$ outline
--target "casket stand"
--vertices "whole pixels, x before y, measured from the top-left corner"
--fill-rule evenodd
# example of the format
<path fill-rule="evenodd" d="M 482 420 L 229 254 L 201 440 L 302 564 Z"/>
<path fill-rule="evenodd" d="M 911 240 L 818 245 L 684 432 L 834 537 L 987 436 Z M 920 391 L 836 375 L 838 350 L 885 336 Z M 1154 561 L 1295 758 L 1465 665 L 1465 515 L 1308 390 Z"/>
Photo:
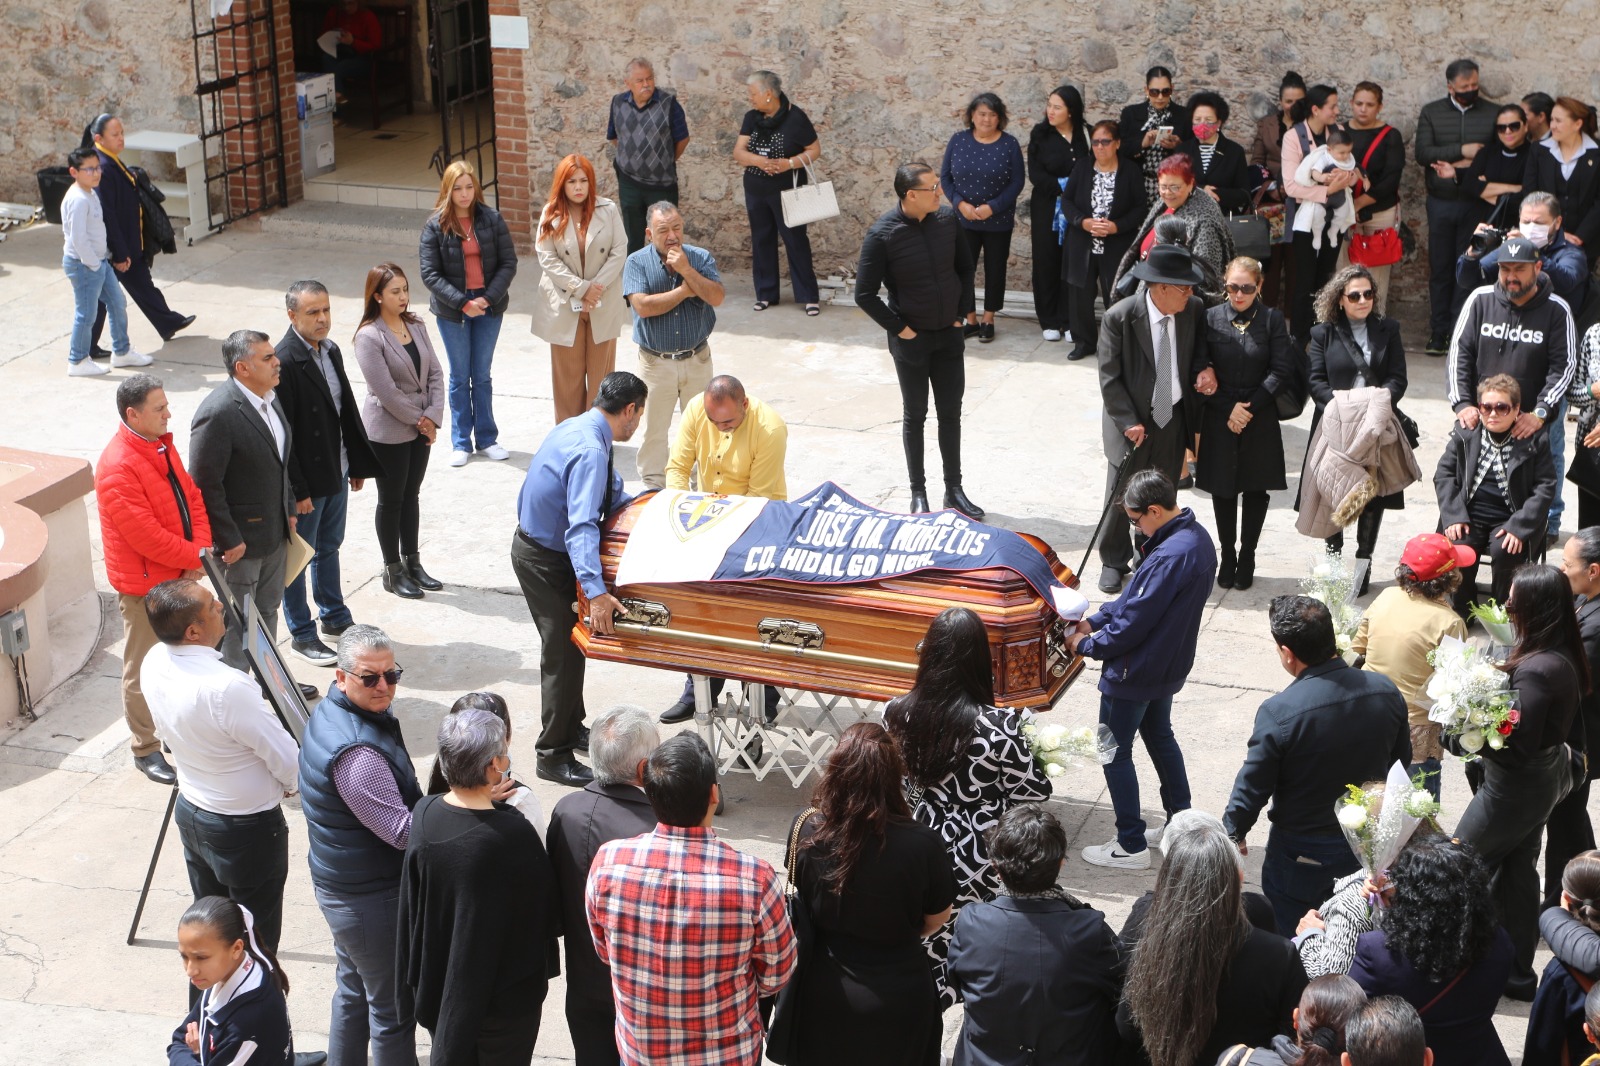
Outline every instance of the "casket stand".
<path fill-rule="evenodd" d="M 780 768 L 795 786 L 822 767 L 843 729 L 861 720 L 881 720 L 883 703 L 911 688 L 922 640 L 931 621 L 945 608 L 964 605 L 980 615 L 988 631 L 998 705 L 1046 709 L 1053 706 L 1084 665 L 1065 645 L 1071 626 L 1018 574 L 1005 568 L 921 572 L 855 584 L 817 584 L 772 580 L 613 585 L 621 556 L 646 500 L 641 498 L 612 516 L 603 529 L 600 552 L 604 580 L 626 608 L 612 635 L 597 635 L 588 628 L 588 601 L 579 588 L 573 639 L 588 658 L 686 672 L 695 676 L 696 723 L 722 772 L 752 773 L 758 780 Z M 1060 582 L 1076 588 L 1079 580 L 1042 539 L 1019 534 L 1043 555 Z M 711 701 L 708 675 L 744 683 L 726 688 L 720 705 Z M 763 686 L 780 689 L 780 705 L 772 721 L 765 718 Z"/>

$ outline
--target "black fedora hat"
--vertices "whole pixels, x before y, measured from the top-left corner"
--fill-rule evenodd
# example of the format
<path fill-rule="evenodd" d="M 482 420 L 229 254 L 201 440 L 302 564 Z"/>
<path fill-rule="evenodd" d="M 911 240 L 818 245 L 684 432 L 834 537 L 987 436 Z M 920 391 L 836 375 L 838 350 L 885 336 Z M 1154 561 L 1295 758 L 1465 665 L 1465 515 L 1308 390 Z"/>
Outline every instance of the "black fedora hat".
<path fill-rule="evenodd" d="M 1152 247 L 1147 258 L 1134 265 L 1130 273 L 1149 284 L 1164 284 L 1184 286 L 1194 286 L 1203 283 L 1203 278 L 1187 248 L 1173 244 L 1159 244 Z"/>

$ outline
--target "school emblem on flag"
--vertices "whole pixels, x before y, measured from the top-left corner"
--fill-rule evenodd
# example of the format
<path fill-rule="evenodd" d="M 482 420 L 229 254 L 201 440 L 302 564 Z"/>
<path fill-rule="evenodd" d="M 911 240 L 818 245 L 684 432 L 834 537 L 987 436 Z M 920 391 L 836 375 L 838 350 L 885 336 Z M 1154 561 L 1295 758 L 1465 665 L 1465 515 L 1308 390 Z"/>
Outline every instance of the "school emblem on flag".
<path fill-rule="evenodd" d="M 730 497 L 725 495 L 701 493 L 682 493 L 673 502 L 670 525 L 680 542 L 686 541 L 711 528 L 739 508 L 744 501 L 744 497 Z"/>

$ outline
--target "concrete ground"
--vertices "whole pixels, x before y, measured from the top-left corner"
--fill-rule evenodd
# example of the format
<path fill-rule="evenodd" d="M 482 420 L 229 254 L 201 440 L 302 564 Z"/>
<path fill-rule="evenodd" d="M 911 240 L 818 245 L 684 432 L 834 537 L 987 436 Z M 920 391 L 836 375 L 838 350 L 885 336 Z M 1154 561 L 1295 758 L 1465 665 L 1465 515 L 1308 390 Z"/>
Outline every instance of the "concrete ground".
<path fill-rule="evenodd" d="M 118 697 L 120 625 L 97 557 L 101 628 L 82 670 L 43 699 L 39 721 L 0 742 L 0 1062 L 155 1061 L 185 1008 L 185 986 L 174 949 L 174 924 L 190 898 L 175 835 L 169 836 L 134 946 L 123 943 L 168 794 L 132 769 Z M 382 625 L 395 639 L 407 676 L 395 707 L 420 768 L 429 765 L 437 719 L 461 692 L 497 689 L 514 708 L 514 760 L 530 781 L 538 706 L 538 642 L 507 561 L 516 492 L 529 458 L 552 423 L 547 347 L 528 333 L 536 268 L 528 262 L 516 282 L 495 368 L 496 413 L 512 460 L 450 469 L 437 455 L 424 488 L 422 558 L 448 588 L 415 603 L 382 592 L 372 523 L 373 489 L 353 496 L 343 562 L 346 594 L 358 620 Z M 276 220 L 241 226 L 156 263 L 156 275 L 174 308 L 200 317 L 188 333 L 165 345 L 136 313 L 131 334 L 167 384 L 180 450 L 187 455 L 188 422 L 203 393 L 223 380 L 219 341 L 241 326 L 280 336 L 286 327 L 281 294 L 292 279 L 314 275 L 333 291 L 334 337 L 349 348 L 367 267 L 391 258 L 409 270 L 419 309 L 413 221 L 406 213 L 303 204 Z M 788 481 L 795 494 L 831 478 L 869 502 L 903 507 L 907 499 L 895 378 L 880 332 L 855 308 L 829 306 L 814 320 L 789 301 L 757 315 L 746 272 L 734 271 L 713 343 L 715 363 L 784 415 L 791 428 Z M 1096 371 L 1092 362 L 1067 363 L 1067 345 L 1043 343 L 1033 321 L 1001 319 L 995 343 L 968 347 L 965 416 L 966 487 L 996 524 L 1041 535 L 1076 567 L 1100 510 L 1103 475 Z M 1294 532 L 1291 490 L 1274 494 L 1254 588 L 1213 594 L 1200 637 L 1198 660 L 1175 709 L 1197 806 L 1221 813 L 1243 754 L 1256 705 L 1285 685 L 1263 616 L 1271 596 L 1294 591 L 1321 547 Z M 123 373 L 83 381 L 64 376 L 73 297 L 60 268 L 60 232 L 44 225 L 11 236 L 0 249 L 0 389 L 10 411 L 0 442 L 95 460 L 117 425 L 112 392 Z M 324 1047 L 333 969 L 328 931 L 311 898 L 298 813 L 291 811 L 292 851 L 282 955 L 294 981 L 291 1013 L 301 1049 Z M 1053 805 L 1073 841 L 1062 882 L 1120 924 L 1132 900 L 1154 885 L 1154 872 L 1105 871 L 1082 864 L 1076 850 L 1115 835 L 1101 774 L 1086 768 L 1060 779 Z M 789 820 L 809 795 L 776 773 L 762 782 L 732 775 L 719 831 L 730 843 L 779 865 Z M 676 699 L 682 675 L 598 662 L 589 668 L 588 707 L 596 711 L 626 700 L 658 711 Z M 1430 476 L 1450 423 L 1439 362 L 1413 348 L 1407 409 L 1422 425 L 1421 465 Z M 1431 478 L 1407 491 L 1407 510 L 1390 516 L 1379 545 L 1380 574 L 1393 564 L 1407 535 L 1435 528 Z M 570 1061 L 560 981 L 550 987 L 536 1062 Z M 1097 673 L 1091 664 L 1051 715 L 1071 726 L 1095 721 Z M 1499 1026 L 1514 1060 L 1521 1051 L 1526 1006 L 1503 1001 Z M 1469 798 L 1459 764 L 1446 769 L 1445 823 L 1452 826 Z M 1286 450 L 1297 473 L 1310 415 L 1285 428 Z M 289 659 L 300 680 L 327 685 L 332 672 Z M 1265 829 L 1257 829 L 1247 865 L 1256 885 Z M 1189 492 L 1182 499 L 1211 527 L 1210 501 Z M 1137 759 L 1151 809 L 1155 776 L 1141 750 Z M 547 811 L 565 790 L 533 780 Z M 633 447 L 620 445 L 617 467 L 633 480 Z M 1092 599 L 1098 567 L 1091 563 L 1084 584 Z"/>

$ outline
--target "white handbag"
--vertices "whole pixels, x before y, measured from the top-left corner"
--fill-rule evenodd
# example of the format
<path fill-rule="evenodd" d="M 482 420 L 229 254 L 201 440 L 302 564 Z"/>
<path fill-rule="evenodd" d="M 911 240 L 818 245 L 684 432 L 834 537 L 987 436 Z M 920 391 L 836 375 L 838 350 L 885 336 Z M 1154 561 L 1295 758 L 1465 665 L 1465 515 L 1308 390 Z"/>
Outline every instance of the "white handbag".
<path fill-rule="evenodd" d="M 798 185 L 798 173 L 793 176 L 794 186 L 780 192 L 781 207 L 785 226 L 792 228 L 839 216 L 840 212 L 832 181 L 818 181 L 809 162 L 804 168 L 808 176 L 809 185 Z"/>

